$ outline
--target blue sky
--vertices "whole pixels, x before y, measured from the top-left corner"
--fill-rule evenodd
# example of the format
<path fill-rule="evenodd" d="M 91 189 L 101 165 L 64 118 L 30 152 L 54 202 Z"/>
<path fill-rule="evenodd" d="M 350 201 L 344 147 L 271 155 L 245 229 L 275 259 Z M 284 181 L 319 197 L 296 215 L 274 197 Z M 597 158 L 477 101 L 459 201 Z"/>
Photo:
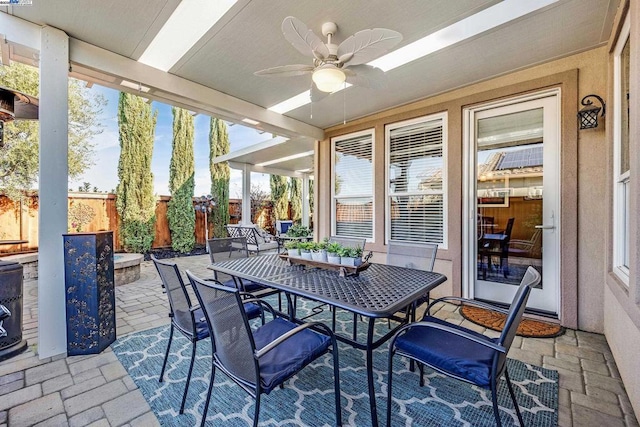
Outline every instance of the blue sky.
<path fill-rule="evenodd" d="M 120 151 L 118 135 L 117 110 L 119 91 L 95 85 L 90 90 L 104 95 L 107 103 L 100 118 L 105 128 L 101 134 L 94 137 L 94 165 L 77 179 L 69 181 L 69 188 L 75 190 L 85 182 L 89 182 L 92 187 L 96 186 L 101 191 L 114 191 L 118 183 L 117 170 Z M 154 176 L 154 190 L 157 195 L 169 195 L 168 185 L 172 138 L 172 117 L 171 106 L 153 101 L 152 108 L 158 112 L 152 163 L 152 172 Z M 195 141 L 194 145 L 195 161 L 195 186 L 194 195 L 198 196 L 210 193 L 209 156 L 208 138 L 209 132 L 209 116 L 198 114 L 195 118 Z M 239 125 L 228 127 L 231 149 L 233 151 L 271 138 L 270 134 L 260 134 L 254 129 Z M 240 198 L 242 191 L 241 172 L 231 169 L 230 198 Z M 269 175 L 252 173 L 252 182 L 269 192 Z"/>

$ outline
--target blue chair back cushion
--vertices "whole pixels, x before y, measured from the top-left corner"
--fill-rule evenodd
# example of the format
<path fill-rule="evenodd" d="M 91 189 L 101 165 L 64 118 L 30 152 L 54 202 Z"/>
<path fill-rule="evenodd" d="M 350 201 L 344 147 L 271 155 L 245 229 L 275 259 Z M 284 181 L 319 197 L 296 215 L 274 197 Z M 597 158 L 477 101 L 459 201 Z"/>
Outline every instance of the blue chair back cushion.
<path fill-rule="evenodd" d="M 413 327 L 397 339 L 396 347 L 399 352 L 412 356 L 428 365 L 438 368 L 452 375 L 486 388 L 490 386 L 490 374 L 495 351 L 489 348 L 452 334 L 434 328 L 422 327 Z M 487 341 L 496 342 L 497 340 L 489 338 L 478 333 L 434 317 L 428 316 L 422 320 L 440 324 L 466 332 Z"/>
<path fill-rule="evenodd" d="M 267 394 L 301 369 L 307 364 L 314 360 L 328 349 L 331 343 L 330 338 L 306 328 L 261 357 L 259 361 L 262 388 Z M 256 349 L 260 349 L 280 336 L 297 327 L 298 325 L 281 318 L 277 318 L 257 329 L 253 334 Z"/>
<path fill-rule="evenodd" d="M 281 228 L 281 232 L 282 234 L 287 233 L 288 229 L 294 224 L 291 222 L 283 221 L 280 226 Z"/>

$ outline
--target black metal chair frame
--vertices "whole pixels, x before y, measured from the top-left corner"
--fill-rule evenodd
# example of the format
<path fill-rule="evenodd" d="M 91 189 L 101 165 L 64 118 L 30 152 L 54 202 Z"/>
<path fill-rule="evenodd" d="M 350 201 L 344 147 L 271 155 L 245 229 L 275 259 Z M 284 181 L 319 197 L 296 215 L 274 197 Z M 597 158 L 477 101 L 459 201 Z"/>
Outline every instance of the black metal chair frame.
<path fill-rule="evenodd" d="M 191 359 L 184 391 L 179 413 L 183 413 L 193 368 L 195 358 L 197 341 L 207 338 L 209 334 L 198 339 L 196 328 L 196 320 L 194 314 L 200 307 L 192 304 L 185 285 L 177 265 L 176 264 L 159 260 L 152 255 L 150 256 L 155 265 L 166 291 L 170 307 L 169 317 L 171 318 L 169 338 L 159 378 L 159 382 L 163 382 L 163 378 L 173 338 L 173 334 L 175 329 L 181 332 L 185 337 L 191 341 L 192 345 Z M 174 309 L 178 302 L 173 300 L 176 296 L 170 286 L 171 280 L 165 274 L 171 270 L 177 280 L 183 293 L 177 292 L 179 298 L 185 297 L 183 303 L 188 307 L 190 315 L 190 325 L 180 325 L 180 321 L 176 317 Z M 167 271 L 162 268 L 165 267 Z"/>
<path fill-rule="evenodd" d="M 396 353 L 415 361 L 420 365 L 420 386 L 424 386 L 423 377 L 423 364 L 447 376 L 469 383 L 474 383 L 466 378 L 445 371 L 437 366 L 418 359 L 407 353 L 396 350 L 395 345 L 397 339 L 411 328 L 431 328 L 441 330 L 494 350 L 490 378 L 490 384 L 489 389 L 491 390 L 494 416 L 498 427 L 502 427 L 497 400 L 497 381 L 504 374 L 507 385 L 520 425 L 525 426 L 522 417 L 509 376 L 506 362 L 507 356 L 532 288 L 541 282 L 541 275 L 530 265 L 523 278 L 509 310 L 478 301 L 457 297 L 445 297 L 434 300 L 428 307 L 424 317 L 428 316 L 432 306 L 440 302 L 454 302 L 468 304 L 502 313 L 507 316 L 504 328 L 497 342 L 481 339 L 462 330 L 428 321 L 418 322 L 403 326 L 391 340 L 389 346 L 387 397 L 387 426 L 390 427 L 391 415 L 393 357 Z"/>
<path fill-rule="evenodd" d="M 285 341 L 305 329 L 312 328 L 318 333 L 323 333 L 331 337 L 331 351 L 333 358 L 335 403 L 336 407 L 336 421 L 338 426 L 342 425 L 341 405 L 339 375 L 339 364 L 337 340 L 330 328 L 320 322 L 314 322 L 304 323 L 287 332 L 260 349 L 256 348 L 251 329 L 246 313 L 242 309 L 243 325 L 237 325 L 244 328 L 250 340 L 256 376 L 255 381 L 251 383 L 239 377 L 229 370 L 216 355 L 216 340 L 214 335 L 211 340 L 212 350 L 212 366 L 211 375 L 201 422 L 201 426 L 204 427 L 215 376 L 215 369 L 218 368 L 237 384 L 256 401 L 255 405 L 253 426 L 257 427 L 259 418 L 260 402 L 260 397 L 263 392 L 261 383 L 259 359 Z M 200 287 L 207 287 L 226 293 L 235 293 L 237 302 L 241 308 L 243 303 L 252 302 L 259 304 L 262 308 L 268 310 L 275 319 L 276 313 L 268 303 L 258 298 L 243 300 L 238 290 L 227 287 L 216 281 L 204 281 L 193 275 L 190 271 L 185 271 L 189 279 L 204 313 L 210 331 L 215 330 L 207 304 L 201 294 Z M 294 372 L 280 383 L 280 387 L 287 380 L 298 373 Z"/>
<path fill-rule="evenodd" d="M 502 271 L 505 278 L 508 276 L 508 261 L 510 241 L 515 218 L 509 218 L 507 224 L 506 229 L 501 233 L 506 237 L 499 243 L 499 247 L 493 247 L 490 242 L 484 241 L 482 237 L 480 238 L 478 251 L 480 258 L 480 262 L 483 273 L 483 279 L 486 279 L 486 271 L 491 268 L 492 260 L 490 259 L 494 256 L 499 257 L 499 267 Z M 485 256 L 487 260 L 486 269 L 484 261 Z"/>

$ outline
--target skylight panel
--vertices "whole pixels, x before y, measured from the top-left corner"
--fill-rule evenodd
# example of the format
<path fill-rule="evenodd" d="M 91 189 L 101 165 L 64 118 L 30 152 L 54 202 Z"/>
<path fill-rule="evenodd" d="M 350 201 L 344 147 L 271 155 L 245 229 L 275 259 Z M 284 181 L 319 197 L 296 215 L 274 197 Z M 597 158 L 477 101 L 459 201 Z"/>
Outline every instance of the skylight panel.
<path fill-rule="evenodd" d="M 173 67 L 204 35 L 238 0 L 182 0 L 173 13 L 142 55 L 138 61 L 166 72 Z"/>

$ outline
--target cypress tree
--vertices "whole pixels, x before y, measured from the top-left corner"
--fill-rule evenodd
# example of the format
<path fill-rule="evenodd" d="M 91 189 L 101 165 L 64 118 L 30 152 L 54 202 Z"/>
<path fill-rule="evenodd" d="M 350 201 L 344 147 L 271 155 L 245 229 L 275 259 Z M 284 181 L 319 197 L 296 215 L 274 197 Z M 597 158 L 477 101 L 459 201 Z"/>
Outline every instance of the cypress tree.
<path fill-rule="evenodd" d="M 195 247 L 195 211 L 193 203 L 194 184 L 194 117 L 185 109 L 172 107 L 173 129 L 172 152 L 170 164 L 169 189 L 172 197 L 168 204 L 167 214 L 173 249 L 184 253 L 189 252 Z"/>
<path fill-rule="evenodd" d="M 119 141 L 121 150 L 118 167 L 119 182 L 116 191 L 116 206 L 120 219 L 119 227 L 121 240 L 126 250 L 136 252 L 148 252 L 151 248 L 155 233 L 155 210 L 156 202 L 153 190 L 153 176 L 151 172 L 151 167 L 157 111 L 152 114 L 151 106 L 137 96 L 120 92 L 118 108 Z"/>
<path fill-rule="evenodd" d="M 286 177 L 277 175 L 270 175 L 270 180 L 271 198 L 273 205 L 273 214 L 276 220 L 288 219 L 288 205 L 289 201 L 288 192 L 288 183 Z"/>
<path fill-rule="evenodd" d="M 291 219 L 295 222 L 301 221 L 302 215 L 302 180 L 298 178 L 293 178 L 293 176 L 290 180 L 290 193 L 291 215 Z"/>
<path fill-rule="evenodd" d="M 214 225 L 213 234 L 216 237 L 222 237 L 227 236 L 226 227 L 230 220 L 229 207 L 229 195 L 230 169 L 227 162 L 217 163 L 213 163 L 214 159 L 219 156 L 229 153 L 230 147 L 229 138 L 226 125 L 224 121 L 213 117 L 210 120 L 209 144 L 210 150 L 210 155 L 211 195 L 216 205 L 210 217 Z"/>

